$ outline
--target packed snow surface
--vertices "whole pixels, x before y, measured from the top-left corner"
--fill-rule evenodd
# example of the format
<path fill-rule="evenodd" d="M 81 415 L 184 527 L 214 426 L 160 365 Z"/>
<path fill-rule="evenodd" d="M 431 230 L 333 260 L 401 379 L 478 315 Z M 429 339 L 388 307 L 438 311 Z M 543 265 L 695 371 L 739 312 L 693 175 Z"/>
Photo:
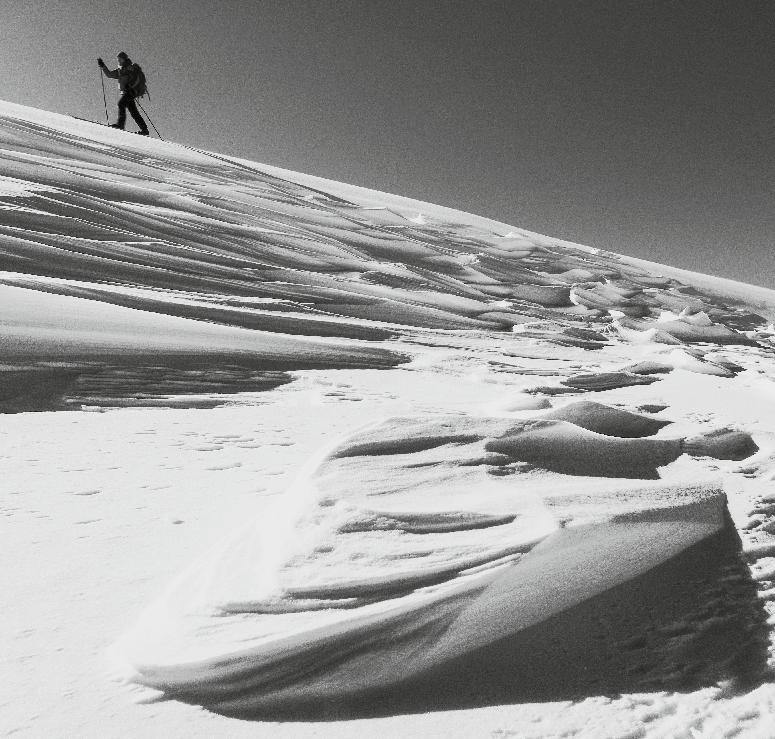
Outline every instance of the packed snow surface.
<path fill-rule="evenodd" d="M 442 207 L 112 130 L 83 121 L 0 102 L 0 464 L 7 558 L 0 584 L 10 606 L 3 617 L 1 724 L 17 736 L 211 736 L 771 737 L 775 609 L 775 293 L 567 242 Z"/>

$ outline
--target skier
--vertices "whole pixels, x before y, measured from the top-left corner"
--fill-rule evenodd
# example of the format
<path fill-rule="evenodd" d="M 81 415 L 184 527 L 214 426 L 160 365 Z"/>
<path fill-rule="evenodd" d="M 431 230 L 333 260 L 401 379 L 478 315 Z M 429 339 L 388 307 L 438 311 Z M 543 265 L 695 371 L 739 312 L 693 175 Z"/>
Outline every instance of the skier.
<path fill-rule="evenodd" d="M 148 137 L 149 133 L 147 125 L 137 109 L 135 98 L 145 93 L 144 76 L 139 66 L 133 63 L 125 52 L 120 52 L 117 56 L 119 67 L 114 70 L 109 70 L 102 59 L 98 58 L 98 64 L 102 71 L 107 77 L 118 79 L 121 96 L 118 102 L 118 119 L 111 127 L 123 130 L 126 122 L 126 115 L 127 109 L 140 129 L 137 133 Z"/>

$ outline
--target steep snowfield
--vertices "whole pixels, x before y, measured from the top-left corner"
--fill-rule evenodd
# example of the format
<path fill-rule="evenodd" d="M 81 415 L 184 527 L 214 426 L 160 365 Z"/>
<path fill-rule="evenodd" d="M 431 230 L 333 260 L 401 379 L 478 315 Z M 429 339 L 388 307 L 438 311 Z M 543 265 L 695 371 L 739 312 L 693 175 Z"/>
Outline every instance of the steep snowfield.
<path fill-rule="evenodd" d="M 7 555 L 0 582 L 4 595 L 1 724 L 20 736 L 316 736 L 671 737 L 772 736 L 775 592 L 775 293 L 569 243 L 454 210 L 116 131 L 66 117 L 0 102 L 0 499 Z"/>

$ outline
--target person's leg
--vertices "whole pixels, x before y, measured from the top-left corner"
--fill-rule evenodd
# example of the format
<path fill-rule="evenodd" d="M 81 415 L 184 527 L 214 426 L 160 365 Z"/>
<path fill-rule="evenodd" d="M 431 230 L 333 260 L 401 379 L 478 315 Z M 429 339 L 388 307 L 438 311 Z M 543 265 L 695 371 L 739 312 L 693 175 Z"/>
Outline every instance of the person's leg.
<path fill-rule="evenodd" d="M 130 96 L 126 96 L 127 98 L 126 108 L 139 127 L 141 132 L 148 132 L 147 124 L 138 111 L 134 98 Z"/>
<path fill-rule="evenodd" d="M 118 117 L 116 123 L 112 126 L 123 130 L 125 126 L 126 120 L 127 103 L 129 98 L 130 97 L 123 93 L 118 102 Z"/>

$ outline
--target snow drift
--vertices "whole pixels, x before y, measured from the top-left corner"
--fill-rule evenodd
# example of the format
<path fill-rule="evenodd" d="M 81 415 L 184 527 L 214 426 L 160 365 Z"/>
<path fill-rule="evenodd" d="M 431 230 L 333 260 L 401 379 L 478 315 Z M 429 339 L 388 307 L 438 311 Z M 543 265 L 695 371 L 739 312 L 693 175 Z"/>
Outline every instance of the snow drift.
<path fill-rule="evenodd" d="M 330 699 L 354 699 L 438 669 L 452 660 L 508 638 L 638 576 L 724 529 L 724 494 L 714 487 L 595 483 L 595 494 L 588 494 L 588 484 L 507 469 L 525 455 L 487 456 L 493 438 L 507 440 L 532 432 L 505 420 L 444 419 L 429 421 L 395 419 L 336 448 L 313 472 L 301 476 L 292 490 L 299 508 L 249 526 L 222 550 L 212 554 L 183 577 L 115 648 L 115 656 L 131 655 L 135 680 L 173 696 L 239 715 L 285 706 L 325 706 Z M 628 455 L 633 468 L 641 468 L 641 455 L 660 465 L 664 441 L 638 439 Z M 546 447 L 547 456 L 573 451 L 573 425 L 553 421 L 567 449 Z M 587 433 L 609 454 L 617 439 Z"/>
<path fill-rule="evenodd" d="M 114 657 L 132 670 L 131 679 L 165 694 L 239 716 L 283 710 L 326 711 L 333 699 L 346 707 L 385 699 L 385 690 L 408 681 L 425 679 L 464 657 L 535 626 L 638 577 L 726 529 L 724 493 L 713 485 L 645 483 L 655 469 L 675 461 L 683 453 L 681 440 L 645 438 L 654 431 L 647 419 L 594 403 L 578 403 L 552 415 L 578 421 L 454 417 L 392 419 L 339 444 L 313 469 L 303 472 L 289 493 L 295 504 L 253 524 L 187 572 L 114 648 Z M 721 649 L 724 664 L 753 650 L 756 619 L 749 614 L 732 619 L 743 631 Z M 729 438 L 701 453 L 745 457 L 754 451 Z M 703 673 L 703 680 L 721 679 L 725 670 L 718 663 Z M 658 681 L 649 670 L 641 684 Z M 708 441 L 701 436 L 691 441 L 697 448 Z M 607 433 L 591 432 L 583 426 L 592 425 Z"/>

